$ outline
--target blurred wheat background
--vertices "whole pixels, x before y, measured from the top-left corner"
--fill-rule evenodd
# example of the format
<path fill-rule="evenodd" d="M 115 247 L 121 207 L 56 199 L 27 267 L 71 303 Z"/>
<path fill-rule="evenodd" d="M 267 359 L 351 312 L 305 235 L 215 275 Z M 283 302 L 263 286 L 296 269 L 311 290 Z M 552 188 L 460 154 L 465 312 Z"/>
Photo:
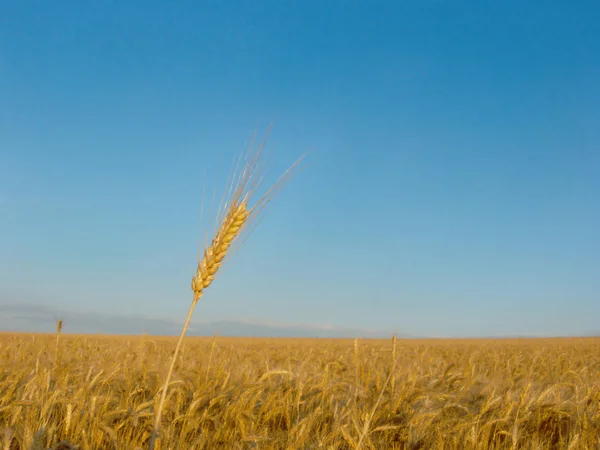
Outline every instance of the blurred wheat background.
<path fill-rule="evenodd" d="M 192 338 L 185 340 L 175 368 L 164 408 L 161 435 L 155 448 L 168 449 L 500 449 L 600 449 L 600 339 L 412 340 L 359 340 Z M 61 335 L 58 354 L 54 335 L 2 334 L 0 340 L 0 449 L 146 449 L 175 338 Z"/>

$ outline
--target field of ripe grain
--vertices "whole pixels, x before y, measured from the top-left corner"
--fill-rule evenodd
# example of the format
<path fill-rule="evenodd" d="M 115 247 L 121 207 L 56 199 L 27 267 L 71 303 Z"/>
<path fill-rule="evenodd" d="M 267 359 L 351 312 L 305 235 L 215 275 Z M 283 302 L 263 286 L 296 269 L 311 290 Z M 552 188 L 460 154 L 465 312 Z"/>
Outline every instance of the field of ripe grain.
<path fill-rule="evenodd" d="M 186 339 L 168 393 L 157 448 L 164 449 L 371 449 L 600 449 L 600 339 L 496 340 L 413 340 L 383 341 L 198 338 Z M 0 336 L 0 449 L 147 449 L 163 381 L 176 338 L 79 336 L 62 335 L 57 348 L 55 336 L 4 334 Z"/>

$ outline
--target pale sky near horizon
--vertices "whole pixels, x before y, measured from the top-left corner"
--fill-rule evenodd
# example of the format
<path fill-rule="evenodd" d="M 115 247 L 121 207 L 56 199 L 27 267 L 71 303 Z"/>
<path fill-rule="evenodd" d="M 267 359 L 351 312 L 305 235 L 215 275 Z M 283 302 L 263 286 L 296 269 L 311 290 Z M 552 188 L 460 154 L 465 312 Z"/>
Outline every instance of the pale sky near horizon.
<path fill-rule="evenodd" d="M 306 168 L 292 181 L 195 310 L 198 320 L 250 320 L 394 331 L 423 336 L 469 336 L 519 334 L 565 335 L 600 332 L 600 34 L 600 6 L 596 2 L 520 1 L 489 2 L 307 1 L 205 2 L 63 2 L 4 1 L 0 5 L 0 304 L 37 304 L 52 309 L 157 317 L 184 317 L 191 299 L 190 282 L 196 259 L 202 189 L 223 186 L 232 160 L 256 128 L 262 133 L 272 119 L 275 124 L 266 148 L 273 156 L 269 182 L 305 151 L 312 150 Z"/>

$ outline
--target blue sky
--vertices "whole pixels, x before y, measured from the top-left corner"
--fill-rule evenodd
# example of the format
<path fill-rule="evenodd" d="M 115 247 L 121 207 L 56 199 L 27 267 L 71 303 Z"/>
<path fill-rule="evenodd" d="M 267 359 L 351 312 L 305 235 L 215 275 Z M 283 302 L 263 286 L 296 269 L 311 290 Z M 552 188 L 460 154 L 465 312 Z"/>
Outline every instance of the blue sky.
<path fill-rule="evenodd" d="M 271 181 L 301 154 L 312 149 L 307 166 L 271 207 L 264 221 L 206 294 L 195 313 L 196 320 L 247 320 L 278 324 L 301 324 L 436 336 L 467 336 L 520 334 L 568 335 L 600 331 L 600 83 L 600 8 L 595 2 L 287 1 L 227 2 L 64 2 L 7 1 L 0 4 L 0 303 L 47 310 L 180 319 L 185 315 L 191 298 L 190 281 L 196 260 L 202 188 L 222 187 L 234 156 L 257 128 L 262 133 L 272 119 L 275 125 L 269 141 Z"/>

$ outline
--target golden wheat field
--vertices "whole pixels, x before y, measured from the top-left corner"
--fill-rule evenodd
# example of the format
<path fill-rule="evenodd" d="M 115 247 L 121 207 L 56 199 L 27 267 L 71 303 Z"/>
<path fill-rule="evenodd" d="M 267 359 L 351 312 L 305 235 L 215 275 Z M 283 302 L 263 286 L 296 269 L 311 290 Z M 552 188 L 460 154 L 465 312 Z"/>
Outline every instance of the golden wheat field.
<path fill-rule="evenodd" d="M 185 341 L 169 389 L 156 448 L 167 449 L 594 449 L 600 448 L 600 339 L 422 340 L 358 340 L 190 338 Z M 176 338 L 61 335 L 59 343 L 53 335 L 1 334 L 0 339 L 0 444 L 3 449 L 145 449 L 151 434 L 155 412 Z"/>

